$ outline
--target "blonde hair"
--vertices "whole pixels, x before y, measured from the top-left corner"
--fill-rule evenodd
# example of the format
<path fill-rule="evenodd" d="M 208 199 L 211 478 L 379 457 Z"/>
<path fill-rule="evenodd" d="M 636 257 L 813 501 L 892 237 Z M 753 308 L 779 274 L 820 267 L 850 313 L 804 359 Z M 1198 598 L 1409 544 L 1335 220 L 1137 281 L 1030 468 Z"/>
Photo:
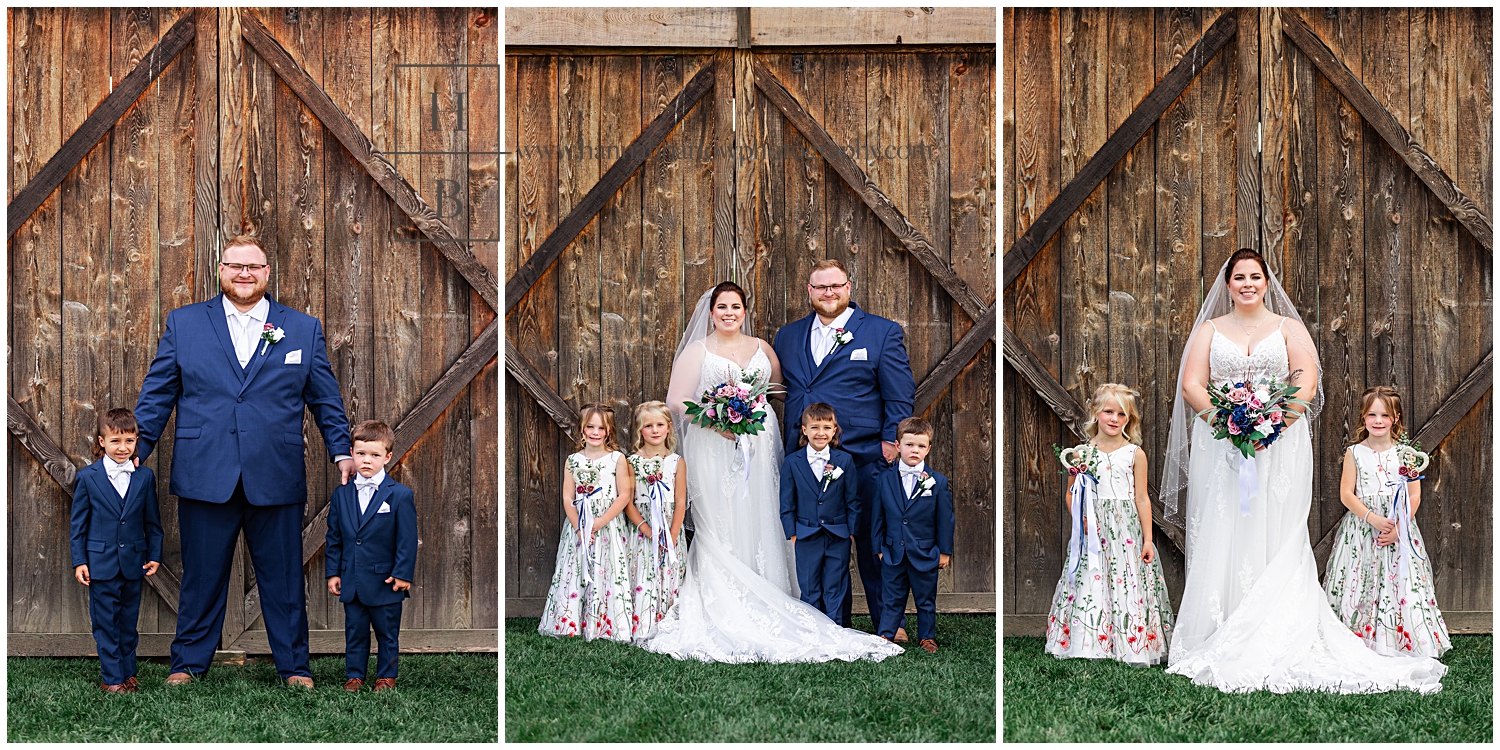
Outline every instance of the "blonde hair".
<path fill-rule="evenodd" d="M 1089 402 L 1089 413 L 1083 429 L 1086 435 L 1092 438 L 1098 436 L 1098 413 L 1107 399 L 1114 398 L 1128 417 L 1121 434 L 1130 442 L 1138 445 L 1142 443 L 1141 429 L 1142 423 L 1136 401 L 1138 394 L 1128 386 L 1116 383 L 1106 383 L 1098 386 Z"/>
<path fill-rule="evenodd" d="M 597 415 L 601 417 L 606 433 L 603 447 L 611 452 L 620 450 L 616 429 L 613 409 L 609 404 L 602 402 L 591 402 L 582 406 L 579 412 L 578 432 L 575 445 L 578 450 L 584 450 L 587 446 L 587 440 L 583 429 L 591 420 L 593 416 Z"/>
<path fill-rule="evenodd" d="M 1364 422 L 1364 417 L 1372 407 L 1375 400 L 1379 399 L 1394 419 L 1390 432 L 1391 437 L 1396 440 L 1402 439 L 1407 431 L 1402 409 L 1400 393 L 1394 388 L 1387 385 L 1376 385 L 1366 389 L 1363 394 L 1359 419 L 1354 434 L 1354 442 L 1359 443 L 1366 439 L 1369 434 Z"/>
<path fill-rule="evenodd" d="M 669 452 L 674 452 L 676 445 L 675 429 L 673 425 L 672 416 L 666 403 L 659 401 L 650 401 L 639 404 L 634 411 L 635 434 L 634 434 L 632 451 L 638 453 L 646 444 L 641 432 L 642 415 L 649 414 L 659 416 L 666 420 L 668 427 L 668 431 L 664 444 Z"/>

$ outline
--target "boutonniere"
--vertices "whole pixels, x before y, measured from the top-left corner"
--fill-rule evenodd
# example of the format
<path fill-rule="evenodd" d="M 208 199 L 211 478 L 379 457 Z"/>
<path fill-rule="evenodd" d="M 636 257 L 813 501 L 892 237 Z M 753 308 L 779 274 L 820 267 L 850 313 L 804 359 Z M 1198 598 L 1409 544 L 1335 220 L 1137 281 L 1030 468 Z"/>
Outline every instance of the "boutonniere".
<path fill-rule="evenodd" d="M 853 338 L 852 334 L 843 328 L 842 327 L 834 329 L 834 340 L 837 345 L 846 345 L 852 342 Z"/>
<path fill-rule="evenodd" d="M 260 338 L 265 342 L 259 355 L 264 356 L 267 350 L 271 344 L 279 342 L 284 338 L 285 334 L 284 330 L 269 323 L 265 323 Z"/>
<path fill-rule="evenodd" d="M 822 490 L 826 491 L 831 482 L 838 479 L 843 475 L 844 471 L 841 467 L 836 466 L 830 461 L 826 463 L 822 473 Z"/>
<path fill-rule="evenodd" d="M 923 471 L 919 476 L 916 488 L 917 494 L 921 494 L 931 490 L 935 485 L 935 479 L 928 472 Z"/>

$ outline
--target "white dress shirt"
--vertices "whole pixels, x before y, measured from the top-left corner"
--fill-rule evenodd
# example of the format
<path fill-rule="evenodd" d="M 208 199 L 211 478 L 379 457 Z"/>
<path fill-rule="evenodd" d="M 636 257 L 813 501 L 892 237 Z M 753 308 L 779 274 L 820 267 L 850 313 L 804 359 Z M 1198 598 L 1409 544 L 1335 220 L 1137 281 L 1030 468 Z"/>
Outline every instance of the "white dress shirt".
<path fill-rule="evenodd" d="M 123 463 L 117 463 L 110 457 L 106 456 L 104 466 L 107 477 L 122 499 L 126 496 L 133 471 L 136 467 L 130 459 Z"/>
<path fill-rule="evenodd" d="M 815 315 L 811 329 L 810 340 L 811 351 L 816 365 L 821 366 L 824 359 L 833 349 L 835 345 L 834 335 L 836 329 L 845 327 L 854 311 L 854 307 L 849 307 L 828 325 L 824 325 L 819 317 Z"/>
<path fill-rule="evenodd" d="M 248 312 L 242 313 L 226 298 L 224 302 L 226 321 L 232 342 L 235 348 L 237 358 L 242 368 L 246 366 L 254 354 L 256 346 L 260 343 L 260 339 L 269 311 L 269 302 L 263 296 Z"/>
<path fill-rule="evenodd" d="M 900 478 L 901 478 L 906 497 L 911 498 L 913 494 L 916 484 L 925 468 L 925 461 L 913 466 L 909 466 L 902 462 L 899 463 Z"/>
<path fill-rule="evenodd" d="M 384 480 L 387 473 L 382 469 L 370 478 L 366 478 L 361 475 L 356 475 L 354 480 L 358 494 L 360 512 L 361 516 L 365 513 L 370 502 L 379 486 Z"/>
<path fill-rule="evenodd" d="M 822 473 L 827 463 L 830 459 L 830 448 L 825 447 L 822 451 L 817 451 L 809 444 L 806 449 L 807 453 L 807 458 L 815 478 L 821 481 L 822 477 Z"/>

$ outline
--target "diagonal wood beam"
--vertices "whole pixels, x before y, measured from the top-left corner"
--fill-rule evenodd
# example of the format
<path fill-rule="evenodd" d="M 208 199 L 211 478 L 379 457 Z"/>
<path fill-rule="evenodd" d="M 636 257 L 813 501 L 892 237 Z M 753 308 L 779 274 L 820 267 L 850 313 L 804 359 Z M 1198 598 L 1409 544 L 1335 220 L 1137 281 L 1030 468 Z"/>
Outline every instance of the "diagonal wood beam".
<path fill-rule="evenodd" d="M 149 86 L 195 37 L 195 13 L 188 12 L 174 25 L 95 109 L 41 169 L 9 202 L 7 211 L 8 237 L 13 237 L 22 225 L 57 187 Z"/>
<path fill-rule="evenodd" d="M 1003 259 L 1004 275 L 1002 288 L 1008 288 L 1065 222 L 1188 86 L 1215 55 L 1237 32 L 1237 12 L 1227 9 L 1149 93 L 1093 156 L 1005 254 Z"/>
<path fill-rule="evenodd" d="M 670 133 L 714 85 L 715 63 L 710 62 L 701 69 L 665 108 L 640 132 L 623 153 L 507 281 L 505 292 L 507 313 L 521 301 L 537 281 L 604 207 L 607 202 L 629 179 Z"/>
<path fill-rule="evenodd" d="M 571 408 L 548 384 L 545 379 L 507 339 L 505 351 L 506 368 L 511 377 L 515 378 L 561 429 L 571 437 L 577 427 L 576 418 Z"/>
<path fill-rule="evenodd" d="M 337 107 L 324 91 L 251 13 L 240 15 L 242 36 L 271 67 L 288 87 L 317 117 L 433 244 L 452 264 L 492 309 L 499 310 L 498 279 L 453 232 L 350 118 Z"/>
<path fill-rule="evenodd" d="M 1085 411 L 1072 397 L 1009 327 L 1005 325 L 1003 343 L 1005 360 L 1020 374 L 1027 383 L 1049 406 L 1058 417 L 1079 440 L 1088 440 L 1082 429 Z M 1159 491 L 1156 485 L 1148 482 L 1148 492 L 1155 526 L 1180 550 L 1186 551 L 1186 542 L 1183 530 L 1163 521 L 1165 510 L 1159 498 Z"/>
<path fill-rule="evenodd" d="M 469 346 L 437 381 L 394 427 L 395 441 L 389 465 L 394 467 L 404 455 L 481 371 L 498 355 L 499 319 L 498 317 L 473 340 Z M 304 564 L 322 549 L 327 538 L 327 505 L 305 526 L 302 539 L 302 559 Z M 253 618 L 247 609 L 247 623 L 253 623 Z"/>
<path fill-rule="evenodd" d="M 1433 413 L 1415 435 L 1415 440 L 1430 452 L 1434 452 L 1485 394 L 1492 389 L 1493 367 L 1493 350 L 1491 350 Z M 1330 553 L 1337 531 L 1342 521 L 1341 515 L 1325 532 L 1314 548 L 1316 559 L 1325 561 Z"/>
<path fill-rule="evenodd" d="M 922 415 L 937 399 L 953 380 L 995 335 L 997 305 L 991 305 L 988 310 L 960 339 L 931 370 L 915 392 L 913 415 Z"/>
<path fill-rule="evenodd" d="M 895 236 L 912 256 L 916 258 L 972 320 L 978 321 L 985 316 L 991 304 L 982 298 L 938 255 L 929 241 L 902 213 L 821 125 L 807 111 L 767 66 L 760 59 L 752 57 L 752 66 L 756 86 L 780 111 Z"/>
<path fill-rule="evenodd" d="M 1484 211 L 1469 198 L 1412 136 L 1308 26 L 1295 12 L 1281 13 L 1283 33 L 1307 56 L 1393 150 L 1485 249 L 1493 253 L 1491 221 Z"/>
<path fill-rule="evenodd" d="M 63 489 L 70 503 L 74 489 L 74 484 L 77 468 L 28 411 L 19 405 L 11 395 L 7 394 L 8 399 L 7 418 L 9 430 L 27 450 L 30 455 L 41 464 L 50 477 Z M 178 608 L 180 580 L 167 566 L 161 565 L 156 573 L 146 579 L 175 613 Z"/>

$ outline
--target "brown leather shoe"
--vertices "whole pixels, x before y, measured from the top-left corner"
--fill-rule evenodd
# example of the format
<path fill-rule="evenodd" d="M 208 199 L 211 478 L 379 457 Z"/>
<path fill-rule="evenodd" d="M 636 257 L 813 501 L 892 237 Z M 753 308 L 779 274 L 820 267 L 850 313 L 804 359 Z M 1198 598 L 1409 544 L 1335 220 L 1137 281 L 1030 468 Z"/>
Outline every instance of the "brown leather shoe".
<path fill-rule="evenodd" d="M 138 693 L 140 691 L 140 687 L 136 677 L 132 676 L 127 678 L 123 684 L 132 692 Z"/>
<path fill-rule="evenodd" d="M 113 684 L 101 683 L 101 690 L 106 693 L 120 694 L 133 692 L 123 684 Z"/>
<path fill-rule="evenodd" d="M 293 676 L 286 679 L 286 684 L 289 686 L 303 688 L 310 690 L 314 689 L 314 682 L 312 678 L 307 676 Z"/>
<path fill-rule="evenodd" d="M 905 643 L 909 641 L 909 639 L 904 627 L 899 627 L 894 638 L 894 642 L 901 643 Z"/>
<path fill-rule="evenodd" d="M 358 692 L 363 686 L 364 682 L 362 679 L 352 678 L 346 681 L 343 688 L 345 691 L 352 692 Z"/>
<path fill-rule="evenodd" d="M 938 649 L 935 639 L 920 639 L 920 647 L 929 653 L 935 653 Z"/>
<path fill-rule="evenodd" d="M 193 677 L 190 673 L 182 672 L 173 672 L 165 679 L 165 684 L 169 686 L 183 685 L 188 684 L 193 681 Z"/>
<path fill-rule="evenodd" d="M 377 678 L 373 690 L 374 692 L 378 692 L 389 689 L 394 689 L 396 686 L 396 678 Z"/>

